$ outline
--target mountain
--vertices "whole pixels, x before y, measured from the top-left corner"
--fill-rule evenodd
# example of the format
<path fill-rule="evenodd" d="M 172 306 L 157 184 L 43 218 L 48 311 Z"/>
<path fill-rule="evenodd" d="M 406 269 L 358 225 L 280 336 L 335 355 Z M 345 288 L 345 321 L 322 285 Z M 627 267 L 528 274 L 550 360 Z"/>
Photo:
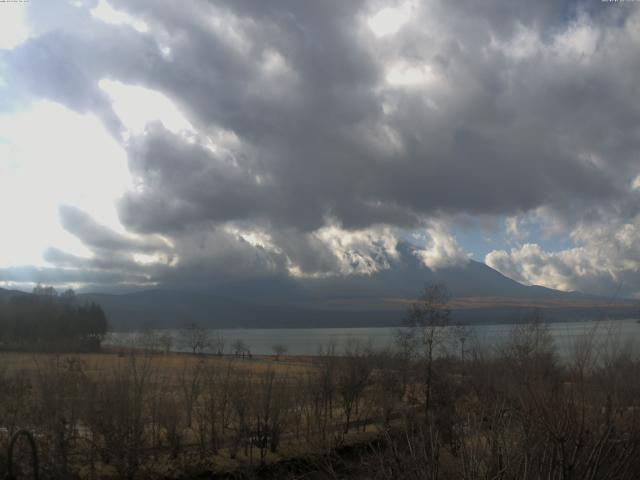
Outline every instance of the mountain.
<path fill-rule="evenodd" d="M 15 290 L 11 290 L 0 288 L 0 301 L 5 301 L 15 296 L 21 295 L 25 295 L 26 293 L 21 291 Z"/>
<path fill-rule="evenodd" d="M 433 271 L 422 265 L 406 244 L 399 249 L 400 259 L 393 267 L 373 274 L 323 278 L 270 277 L 227 283 L 196 291 L 183 291 L 170 289 L 141 291 L 124 294 L 78 294 L 79 301 L 95 301 L 103 307 L 114 330 L 126 330 L 144 327 L 174 328 L 193 321 L 214 328 L 249 328 L 376 326 L 398 326 L 409 304 L 417 298 L 424 287 L 432 283 L 443 283 L 450 293 L 453 321 L 495 323 L 518 320 L 530 314 L 533 308 L 539 308 L 548 321 L 559 321 L 592 318 L 633 318 L 640 312 L 640 302 L 629 300 L 612 300 L 576 292 L 563 292 L 539 286 L 526 286 L 506 277 L 482 263 L 469 261 L 466 265 Z M 22 293 L 0 289 L 0 299 Z"/>
<path fill-rule="evenodd" d="M 526 286 L 508 278 L 482 263 L 471 261 L 465 265 L 433 271 L 425 267 L 409 252 L 402 252 L 402 259 L 393 268 L 368 275 L 321 278 L 272 277 L 228 283 L 199 291 L 151 290 L 119 295 L 85 294 L 79 297 L 102 304 L 116 329 L 138 328 L 143 325 L 159 327 L 175 327 L 190 322 L 221 328 L 242 327 L 246 328 L 392 326 L 399 325 L 408 305 L 417 298 L 424 286 L 433 283 L 444 283 L 452 296 L 451 304 L 454 321 L 496 323 L 518 320 L 530 314 L 533 308 L 539 308 L 548 321 L 557 321 L 592 318 L 635 317 L 639 308 L 638 302 L 627 300 L 612 302 L 608 299 L 575 292 L 563 292 L 539 286 Z"/>
<path fill-rule="evenodd" d="M 235 282 L 217 286 L 208 292 L 220 297 L 263 304 L 295 304 L 324 299 L 371 298 L 399 297 L 404 298 L 415 298 L 426 284 L 443 283 L 453 297 L 493 296 L 539 299 L 588 297 L 577 292 L 567 293 L 539 286 L 525 286 L 505 276 L 483 263 L 471 260 L 464 266 L 445 268 L 434 271 L 424 266 L 412 252 L 414 247 L 406 243 L 401 243 L 398 247 L 399 259 L 392 268 L 380 271 L 370 275 L 358 275 L 318 278 L 273 277 Z"/>

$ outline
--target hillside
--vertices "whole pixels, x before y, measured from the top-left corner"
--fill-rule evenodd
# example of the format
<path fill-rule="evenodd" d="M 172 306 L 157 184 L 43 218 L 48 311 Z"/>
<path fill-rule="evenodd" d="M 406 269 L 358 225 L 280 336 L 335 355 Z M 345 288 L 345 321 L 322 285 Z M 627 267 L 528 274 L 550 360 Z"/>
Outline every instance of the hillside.
<path fill-rule="evenodd" d="M 445 284 L 452 295 L 453 321 L 488 323 L 508 322 L 524 318 L 535 307 L 540 308 L 548 321 L 559 321 L 592 318 L 627 318 L 636 316 L 639 303 L 631 300 L 612 300 L 573 292 L 568 293 L 537 286 L 525 286 L 506 277 L 482 263 L 471 261 L 465 266 L 433 271 L 421 265 L 414 256 L 405 251 L 395 268 L 367 276 L 350 276 L 319 279 L 268 278 L 218 285 L 205 290 L 187 292 L 173 289 L 143 291 L 120 295 L 86 294 L 79 297 L 98 302 L 104 307 L 115 328 L 126 329 L 146 325 L 161 327 L 176 327 L 188 322 L 196 322 L 213 327 L 275 328 L 290 327 L 394 326 L 399 324 L 409 303 L 415 299 L 425 285 L 436 282 Z"/>
<path fill-rule="evenodd" d="M 178 327 L 191 321 L 212 327 L 225 328 L 240 327 L 244 328 L 398 326 L 408 305 L 417 297 L 424 286 L 433 283 L 445 283 L 452 297 L 453 320 L 461 322 L 498 323 L 518 320 L 529 314 L 534 307 L 540 308 L 546 320 L 557 321 L 593 318 L 634 318 L 640 308 L 638 301 L 619 299 L 613 300 L 574 292 L 563 292 L 538 286 L 526 286 L 508 278 L 484 264 L 472 260 L 463 266 L 432 271 L 421 264 L 405 245 L 400 251 L 401 258 L 393 268 L 370 275 L 316 278 L 272 277 L 217 285 L 204 289 L 186 291 L 179 288 L 166 288 L 121 294 L 87 293 L 77 295 L 81 301 L 94 301 L 103 307 L 114 329 L 125 330 L 149 326 L 160 328 Z M 0 299 L 24 293 L 0 289 Z"/>

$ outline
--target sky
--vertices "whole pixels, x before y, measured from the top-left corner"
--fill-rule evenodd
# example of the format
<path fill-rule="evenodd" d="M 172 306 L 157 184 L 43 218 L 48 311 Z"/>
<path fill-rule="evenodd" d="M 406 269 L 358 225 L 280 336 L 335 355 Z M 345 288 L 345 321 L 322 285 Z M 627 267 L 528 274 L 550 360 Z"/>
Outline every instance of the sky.
<path fill-rule="evenodd" d="M 27 288 L 38 282 L 83 290 L 118 291 L 161 286 L 200 288 L 236 280 L 270 276 L 319 277 L 371 274 L 402 262 L 397 245 L 410 242 L 415 256 L 433 271 L 479 261 L 520 282 L 571 291 L 640 298 L 640 3 L 548 0 L 425 1 L 340 0 L 206 1 L 126 0 L 0 2 L 0 287 Z"/>

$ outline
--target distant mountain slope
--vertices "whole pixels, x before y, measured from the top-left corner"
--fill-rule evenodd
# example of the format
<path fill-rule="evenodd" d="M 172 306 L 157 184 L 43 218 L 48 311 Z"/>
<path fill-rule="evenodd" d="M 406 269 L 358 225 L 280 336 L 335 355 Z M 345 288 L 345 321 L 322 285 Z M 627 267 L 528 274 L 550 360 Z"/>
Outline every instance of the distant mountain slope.
<path fill-rule="evenodd" d="M 404 264 L 400 267 L 379 272 L 369 277 L 358 276 L 344 277 L 339 279 L 307 280 L 308 288 L 318 293 L 319 297 L 353 297 L 390 296 L 415 297 L 426 284 L 434 283 L 444 283 L 453 297 L 480 296 L 525 297 L 554 298 L 573 295 L 537 286 L 525 286 L 508 278 L 484 264 L 471 260 L 467 265 L 433 271 L 425 267 Z"/>
<path fill-rule="evenodd" d="M 640 302 L 629 300 L 611 300 L 574 292 L 568 293 L 538 286 L 525 286 L 508 278 L 484 264 L 472 260 L 465 265 L 433 271 L 420 264 L 408 244 L 399 247 L 400 259 L 392 268 L 369 275 L 320 278 L 271 277 L 225 284 L 198 291 L 150 290 L 118 295 L 97 293 L 77 295 L 81 301 L 95 301 L 103 307 L 114 329 L 125 330 L 148 326 L 160 328 L 176 328 L 190 321 L 213 327 L 243 327 L 247 328 L 286 327 L 392 326 L 399 325 L 408 305 L 415 300 L 426 285 L 433 283 L 444 283 L 452 296 L 453 320 L 467 322 L 506 322 L 520 319 L 529 314 L 534 306 L 542 309 L 544 318 L 554 321 L 588 318 L 636 317 L 640 309 Z M 0 299 L 21 293 L 0 289 Z"/>
<path fill-rule="evenodd" d="M 569 293 L 537 286 L 525 286 L 508 278 L 484 264 L 472 260 L 464 266 L 432 271 L 421 264 L 410 251 L 401 251 L 402 259 L 394 268 L 366 276 L 349 276 L 318 279 L 268 278 L 219 285 L 206 291 L 184 292 L 169 290 L 144 291 L 122 295 L 81 294 L 82 298 L 100 303 L 112 320 L 114 327 L 121 329 L 136 328 L 142 325 L 161 327 L 175 327 L 188 322 L 196 322 L 213 327 L 289 327 L 386 326 L 399 325 L 408 305 L 417 297 L 424 286 L 435 282 L 445 284 L 451 294 L 454 321 L 475 322 L 506 322 L 520 319 L 530 313 L 533 307 L 541 308 L 546 319 L 554 321 L 588 318 L 625 317 L 635 316 L 638 310 L 638 302 L 621 300 L 612 303 L 608 300 L 575 292 Z"/>
<path fill-rule="evenodd" d="M 21 291 L 16 290 L 12 290 L 0 288 L 0 300 L 6 300 L 14 296 L 19 295 L 23 295 L 26 293 Z"/>
<path fill-rule="evenodd" d="M 157 328 L 175 328 L 187 323 L 194 322 L 214 328 L 260 328 L 396 326 L 400 324 L 407 307 L 414 298 L 348 298 L 319 300 L 295 305 L 280 305 L 243 302 L 221 298 L 211 294 L 156 290 L 117 295 L 89 294 L 78 295 L 80 299 L 97 302 L 103 307 L 114 329 L 119 330 L 135 329 L 146 326 Z M 610 304 L 604 300 L 582 299 L 559 299 L 542 301 L 529 298 L 503 297 L 458 297 L 451 300 L 454 321 L 477 323 L 500 323 L 524 319 L 536 306 L 542 310 L 544 318 L 551 321 L 634 317 L 638 311 L 638 303 L 629 301 Z"/>
<path fill-rule="evenodd" d="M 293 278 L 266 278 L 232 283 L 215 287 L 212 291 L 218 296 L 243 301 L 262 303 L 304 303 L 317 299 L 402 297 L 414 299 L 425 285 L 432 283 L 444 283 L 453 297 L 469 297 L 482 296 L 532 298 L 540 299 L 586 297 L 584 294 L 563 292 L 539 286 L 525 286 L 505 276 L 483 263 L 472 261 L 463 266 L 440 269 L 434 272 L 423 265 L 412 252 L 413 247 L 406 243 L 398 245 L 399 260 L 392 268 L 369 275 L 355 275 L 339 277 L 297 279 Z"/>

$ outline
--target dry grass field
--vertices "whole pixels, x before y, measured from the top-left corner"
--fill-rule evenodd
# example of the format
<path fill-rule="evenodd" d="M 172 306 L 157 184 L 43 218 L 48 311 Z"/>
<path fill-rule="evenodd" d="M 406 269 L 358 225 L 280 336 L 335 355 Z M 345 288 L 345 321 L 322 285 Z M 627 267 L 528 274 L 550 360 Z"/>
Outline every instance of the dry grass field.
<path fill-rule="evenodd" d="M 33 432 L 38 446 L 41 478 L 114 479 L 179 478 L 312 478 L 331 480 L 339 478 L 473 480 L 497 478 L 582 480 L 630 480 L 638 478 L 640 446 L 640 358 L 635 349 L 619 343 L 599 343 L 587 336 L 576 343 L 574 357 L 559 362 L 547 327 L 539 323 L 517 325 L 503 347 L 489 352 L 475 349 L 470 339 L 456 355 L 435 357 L 428 341 L 441 342 L 428 327 L 423 328 L 417 350 L 403 350 L 400 341 L 396 352 L 375 352 L 362 345 L 353 345 L 339 356 L 327 353 L 314 357 L 216 356 L 117 350 L 93 354 L 0 353 L 0 450 L 4 450 L 11 435 L 22 428 Z M 29 471 L 28 457 L 18 455 L 17 464 L 23 475 Z M 7 471 L 6 456 L 0 456 L 0 477 Z"/>
<path fill-rule="evenodd" d="M 313 357 L 282 357 L 277 361 L 274 356 L 254 356 L 250 359 L 245 359 L 229 355 L 220 356 L 212 355 L 195 355 L 179 353 L 155 354 L 148 358 L 154 368 L 169 374 L 191 368 L 204 362 L 209 365 L 221 367 L 231 364 L 240 371 L 251 371 L 259 374 L 271 370 L 292 375 L 301 375 L 313 369 Z M 121 368 L 130 361 L 131 351 L 112 349 L 106 349 L 101 353 L 48 353 L 0 352 L 0 371 L 9 374 L 17 372 L 27 375 L 34 375 L 38 370 L 71 362 L 82 364 L 84 371 L 88 374 L 99 376 L 115 369 Z M 140 352 L 137 356 L 144 359 L 144 353 Z"/>
<path fill-rule="evenodd" d="M 0 429 L 0 444 L 5 446 L 11 433 L 27 426 L 37 437 L 46 474 L 52 478 L 65 473 L 83 478 L 164 477 L 191 471 L 231 471 L 293 457 L 310 455 L 334 445 L 358 441 L 375 433 L 375 428 L 362 418 L 371 411 L 349 412 L 352 427 L 344 430 L 342 406 L 336 397 L 335 379 L 326 376 L 326 366 L 336 373 L 337 359 L 327 357 L 323 363 L 312 357 L 260 356 L 245 358 L 234 356 L 196 355 L 176 353 L 162 354 L 139 351 L 112 350 L 108 352 L 87 354 L 74 353 L 64 354 L 0 352 Z"/>

